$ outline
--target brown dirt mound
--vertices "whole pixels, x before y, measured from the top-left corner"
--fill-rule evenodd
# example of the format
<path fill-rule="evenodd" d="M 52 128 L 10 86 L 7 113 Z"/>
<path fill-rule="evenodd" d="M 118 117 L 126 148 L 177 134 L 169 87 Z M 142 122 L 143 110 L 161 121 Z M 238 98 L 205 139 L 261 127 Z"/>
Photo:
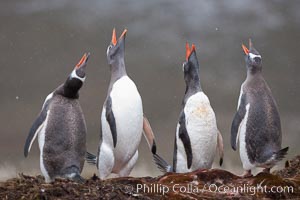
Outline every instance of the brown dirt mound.
<path fill-rule="evenodd" d="M 17 178 L 10 179 L 5 182 L 0 183 L 0 199 L 45 199 L 49 200 L 54 199 L 145 199 L 241 199 L 254 199 L 258 198 L 277 199 L 291 199 L 300 198 L 300 156 L 296 156 L 293 160 L 287 161 L 285 169 L 273 172 L 272 174 L 260 173 L 254 177 L 242 178 L 226 171 L 217 169 L 205 170 L 199 170 L 189 173 L 182 174 L 168 173 L 162 176 L 153 178 L 149 177 L 138 178 L 128 177 L 100 180 L 96 175 L 87 180 L 85 184 L 80 184 L 69 180 L 61 179 L 56 179 L 55 183 L 46 184 L 42 176 L 33 177 L 22 174 Z"/>

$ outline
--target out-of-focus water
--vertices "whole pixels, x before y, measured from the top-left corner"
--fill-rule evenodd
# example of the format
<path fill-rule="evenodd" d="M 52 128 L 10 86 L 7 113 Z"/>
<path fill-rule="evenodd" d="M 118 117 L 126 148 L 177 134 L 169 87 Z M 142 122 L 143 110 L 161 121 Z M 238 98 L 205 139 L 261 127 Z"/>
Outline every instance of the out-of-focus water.
<path fill-rule="evenodd" d="M 232 150 L 229 143 L 231 122 L 236 109 L 240 86 L 245 78 L 246 73 L 241 43 L 247 43 L 248 37 L 252 38 L 257 49 L 262 54 L 264 75 L 277 101 L 281 115 L 283 135 L 283 146 L 290 146 L 289 158 L 299 153 L 300 113 L 299 74 L 300 5 L 298 1 L 268 0 L 192 1 L 161 1 L 157 0 L 147 1 L 132 0 L 124 1 L 35 0 L 21 1 L 13 0 L 7 1 L 1 0 L 0 5 L 0 92 L 0 119 L 1 125 L 0 148 L 0 180 L 13 176 L 19 172 L 34 174 L 40 173 L 38 146 L 36 142 L 27 160 L 23 156 L 23 146 L 29 130 L 39 111 L 46 96 L 55 88 L 65 80 L 84 52 L 91 51 L 91 57 L 88 64 L 86 81 L 80 93 L 80 99 L 88 127 L 87 144 L 89 151 L 96 152 L 98 145 L 101 109 L 106 96 L 110 75 L 106 60 L 106 48 L 110 41 L 112 28 L 116 27 L 118 35 L 127 27 L 128 31 L 126 42 L 126 60 L 127 72 L 137 85 L 143 99 L 144 111 L 148 117 L 155 132 L 159 153 L 169 161 L 172 161 L 174 135 L 185 87 L 182 72 L 182 63 L 185 58 L 185 41 L 196 43 L 202 87 L 208 96 L 215 111 L 219 128 L 223 135 L 225 148 L 224 168 L 240 174 L 242 169 L 238 153 Z M 140 146 L 140 157 L 132 175 L 137 176 L 157 175 L 159 172 L 151 161 L 151 155 L 144 139 Z M 85 175 L 87 176 L 97 171 L 86 164 Z"/>

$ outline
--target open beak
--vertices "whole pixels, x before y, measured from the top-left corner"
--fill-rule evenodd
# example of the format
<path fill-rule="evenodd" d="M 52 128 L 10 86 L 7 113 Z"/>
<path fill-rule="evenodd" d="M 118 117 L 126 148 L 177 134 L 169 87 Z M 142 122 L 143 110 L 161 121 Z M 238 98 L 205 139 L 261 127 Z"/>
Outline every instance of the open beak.
<path fill-rule="evenodd" d="M 195 47 L 195 46 L 193 43 L 190 49 L 188 42 L 186 42 L 186 61 L 188 61 L 188 59 L 192 53 L 192 52 L 196 50 Z"/>
<path fill-rule="evenodd" d="M 86 64 L 89 58 L 90 54 L 91 53 L 85 53 L 82 57 L 78 63 L 75 67 L 77 69 L 78 69 Z"/>
<path fill-rule="evenodd" d="M 249 49 L 243 44 L 242 43 L 242 47 L 243 49 L 245 54 L 248 55 L 249 53 Z M 251 41 L 250 39 L 249 42 Z"/>
<path fill-rule="evenodd" d="M 124 29 L 124 30 L 119 39 L 119 41 L 122 37 L 122 39 L 126 36 L 127 30 L 128 29 Z"/>
<path fill-rule="evenodd" d="M 112 38 L 111 43 L 115 46 L 116 46 L 118 41 L 124 38 L 125 38 L 126 32 L 127 34 L 127 29 L 124 29 L 123 33 L 121 35 L 118 40 L 117 40 L 115 28 L 114 27 L 112 34 Z"/>
<path fill-rule="evenodd" d="M 116 33 L 115 29 L 114 27 L 112 34 L 112 38 L 111 43 L 115 46 L 117 44 Z"/>
<path fill-rule="evenodd" d="M 249 47 L 250 51 L 252 47 L 253 49 L 253 44 L 251 38 L 249 38 Z"/>

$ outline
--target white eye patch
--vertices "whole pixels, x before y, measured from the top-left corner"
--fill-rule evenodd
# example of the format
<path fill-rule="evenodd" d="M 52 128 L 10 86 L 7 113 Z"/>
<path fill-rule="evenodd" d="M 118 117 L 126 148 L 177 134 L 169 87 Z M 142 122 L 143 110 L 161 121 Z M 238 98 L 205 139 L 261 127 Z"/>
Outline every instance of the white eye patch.
<path fill-rule="evenodd" d="M 249 56 L 252 61 L 254 61 L 254 59 L 258 57 L 259 58 L 261 59 L 261 55 L 257 55 L 252 53 L 249 53 Z"/>
<path fill-rule="evenodd" d="M 112 46 L 113 45 L 109 45 L 107 48 L 107 53 L 106 51 L 107 55 L 108 57 L 108 53 L 110 49 Z"/>
<path fill-rule="evenodd" d="M 76 78 L 82 81 L 83 83 L 85 81 L 86 77 L 82 78 L 77 75 L 76 73 L 76 69 L 74 69 L 71 74 L 71 78 Z"/>

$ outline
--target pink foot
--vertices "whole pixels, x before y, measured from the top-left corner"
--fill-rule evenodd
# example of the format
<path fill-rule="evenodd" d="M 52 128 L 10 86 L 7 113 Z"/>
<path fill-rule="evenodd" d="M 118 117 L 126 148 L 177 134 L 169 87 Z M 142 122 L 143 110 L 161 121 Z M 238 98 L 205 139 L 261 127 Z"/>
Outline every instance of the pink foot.
<path fill-rule="evenodd" d="M 240 176 L 243 178 L 248 178 L 254 176 L 251 174 L 251 170 L 247 170 Z"/>

